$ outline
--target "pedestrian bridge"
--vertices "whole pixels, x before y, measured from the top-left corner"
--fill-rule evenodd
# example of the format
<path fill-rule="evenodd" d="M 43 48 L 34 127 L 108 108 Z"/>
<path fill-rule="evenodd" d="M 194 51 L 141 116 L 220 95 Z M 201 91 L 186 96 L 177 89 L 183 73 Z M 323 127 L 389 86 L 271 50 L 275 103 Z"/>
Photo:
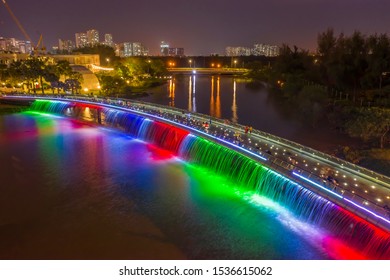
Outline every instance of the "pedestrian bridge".
<path fill-rule="evenodd" d="M 195 74 L 216 75 L 241 75 L 247 73 L 249 70 L 245 68 L 227 68 L 223 67 L 207 68 L 195 68 L 197 67 L 191 68 L 186 68 L 182 67 L 184 68 L 169 68 L 167 69 L 169 73 L 176 74 L 189 74 L 187 75 Z"/>
<path fill-rule="evenodd" d="M 165 124 L 167 126 L 185 131 L 191 135 L 207 140 L 234 151 L 254 161 L 278 177 L 282 177 L 296 186 L 307 190 L 319 200 L 336 205 L 349 213 L 359 221 L 363 221 L 381 230 L 388 238 L 387 247 L 390 253 L 390 208 L 390 178 L 383 175 L 285 139 L 273 135 L 224 120 L 218 119 L 205 115 L 174 108 L 131 100 L 96 98 L 84 96 L 49 96 L 9 95 L 0 97 L 0 103 L 31 104 L 37 100 L 59 104 L 64 104 L 62 114 L 67 116 L 95 122 L 105 125 L 118 127 L 122 124 L 113 124 L 109 119 L 108 110 L 126 113 L 139 117 L 143 119 Z M 298 200 L 293 203 L 298 204 L 302 202 Z M 71 109 L 78 107 L 78 111 Z M 280 188 L 276 184 L 273 188 Z M 132 120 L 126 119 L 127 123 Z M 325 207 L 322 211 L 327 211 Z"/>

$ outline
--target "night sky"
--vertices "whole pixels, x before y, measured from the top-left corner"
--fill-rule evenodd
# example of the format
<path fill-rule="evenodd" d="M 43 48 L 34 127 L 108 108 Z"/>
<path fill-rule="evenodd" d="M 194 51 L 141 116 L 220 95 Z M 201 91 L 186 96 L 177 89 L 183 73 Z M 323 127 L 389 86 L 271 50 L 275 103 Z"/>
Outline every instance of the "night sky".
<path fill-rule="evenodd" d="M 87 0 L 6 0 L 35 43 L 42 32 L 47 48 L 58 44 L 58 38 L 74 40 L 74 32 L 84 32 L 88 29 L 98 29 L 102 42 L 104 33 L 112 33 L 115 42 L 141 42 L 149 49 L 151 54 L 157 54 L 160 41 L 168 41 L 172 47 L 184 47 L 186 55 L 208 55 L 213 52 L 223 54 L 226 46 L 244 46 L 251 47 L 254 43 L 283 44 L 296 45 L 301 48 L 315 50 L 317 34 L 332 26 L 337 34 L 341 32 L 350 34 L 356 29 L 365 34 L 384 33 L 390 34 L 390 0 L 200 0 L 196 1 L 180 0 Z M 20 39 L 25 39 L 1 2 L 0 5 L 0 37 L 14 37 Z"/>

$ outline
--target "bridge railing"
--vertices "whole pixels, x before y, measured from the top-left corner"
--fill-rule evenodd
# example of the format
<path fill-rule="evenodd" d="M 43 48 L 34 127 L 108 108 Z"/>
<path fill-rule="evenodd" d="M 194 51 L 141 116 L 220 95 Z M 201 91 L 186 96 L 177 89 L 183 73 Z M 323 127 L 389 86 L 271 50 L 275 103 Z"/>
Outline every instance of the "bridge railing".
<path fill-rule="evenodd" d="M 303 152 L 312 157 L 316 157 L 321 160 L 327 160 L 329 163 L 334 165 L 337 164 L 339 169 L 343 169 L 350 168 L 348 171 L 356 174 L 359 176 L 365 175 L 369 177 L 369 181 L 375 179 L 379 183 L 384 183 L 383 186 L 390 189 L 390 178 L 384 175 L 349 162 L 333 156 L 300 144 L 296 142 L 283 138 L 255 129 L 254 129 L 251 135 L 256 135 L 261 136 L 269 140 L 273 140 L 277 144 L 284 144 L 284 146 L 295 148 L 296 151 Z M 212 117 L 203 114 L 192 112 L 188 112 L 193 116 L 197 116 L 201 118 L 206 121 L 211 121 L 219 124 L 225 126 L 229 126 L 233 129 L 239 131 L 244 134 L 245 130 L 245 126 L 242 125 L 224 121 L 220 119 Z M 159 108 L 163 108 L 174 113 L 179 114 L 184 110 L 162 105 L 158 105 Z M 157 106 L 146 102 L 138 101 L 132 101 L 130 102 L 141 104 L 144 106 L 150 106 L 155 107 Z"/>

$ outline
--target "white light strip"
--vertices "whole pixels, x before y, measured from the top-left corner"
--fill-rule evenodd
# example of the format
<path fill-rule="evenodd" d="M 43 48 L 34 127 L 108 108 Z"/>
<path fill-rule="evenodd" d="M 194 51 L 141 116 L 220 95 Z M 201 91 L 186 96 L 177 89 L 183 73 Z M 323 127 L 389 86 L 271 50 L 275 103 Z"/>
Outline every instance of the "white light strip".
<path fill-rule="evenodd" d="M 344 198 L 342 196 L 328 189 L 313 181 L 301 175 L 296 173 L 297 172 L 293 172 L 293 176 L 294 175 L 314 185 L 334 195 L 340 198 Z"/>

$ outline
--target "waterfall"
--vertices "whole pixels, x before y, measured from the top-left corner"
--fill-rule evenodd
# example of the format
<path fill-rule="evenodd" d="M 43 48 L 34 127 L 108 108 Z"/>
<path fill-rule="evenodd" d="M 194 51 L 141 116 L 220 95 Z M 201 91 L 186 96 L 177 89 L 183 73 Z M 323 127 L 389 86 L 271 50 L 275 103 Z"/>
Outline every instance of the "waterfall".
<path fill-rule="evenodd" d="M 299 219 L 320 228 L 324 229 L 336 238 L 341 240 L 353 247 L 358 249 L 370 258 L 381 259 L 390 259 L 390 234 L 372 225 L 364 220 L 292 181 L 248 158 L 235 151 L 214 143 L 213 142 L 189 135 L 183 142 L 181 146 L 179 155 L 186 160 L 203 166 L 215 172 L 220 175 L 227 177 L 239 185 L 249 188 L 255 191 L 260 195 L 268 198 L 287 208 Z"/>
<path fill-rule="evenodd" d="M 374 226 L 368 222 L 279 174 L 255 161 L 235 151 L 215 143 L 190 134 L 185 130 L 140 116 L 132 113 L 102 107 L 102 125 L 119 129 L 135 137 L 151 143 L 159 147 L 170 151 L 187 161 L 203 166 L 219 175 L 225 176 L 239 185 L 252 190 L 259 194 L 272 200 L 287 208 L 299 219 L 326 231 L 335 238 L 343 241 L 362 252 L 370 258 L 379 259 L 390 259 L 390 234 L 385 231 Z M 75 105 L 68 102 L 48 101 L 36 101 L 31 105 L 32 110 L 56 114 L 65 114 L 65 109 Z M 73 117 L 80 117 L 76 113 Z"/>
<path fill-rule="evenodd" d="M 30 108 L 31 110 L 36 111 L 53 114 L 59 115 L 63 115 L 66 109 L 72 106 L 71 102 L 56 101 L 40 100 L 36 100 L 31 104 Z"/>

